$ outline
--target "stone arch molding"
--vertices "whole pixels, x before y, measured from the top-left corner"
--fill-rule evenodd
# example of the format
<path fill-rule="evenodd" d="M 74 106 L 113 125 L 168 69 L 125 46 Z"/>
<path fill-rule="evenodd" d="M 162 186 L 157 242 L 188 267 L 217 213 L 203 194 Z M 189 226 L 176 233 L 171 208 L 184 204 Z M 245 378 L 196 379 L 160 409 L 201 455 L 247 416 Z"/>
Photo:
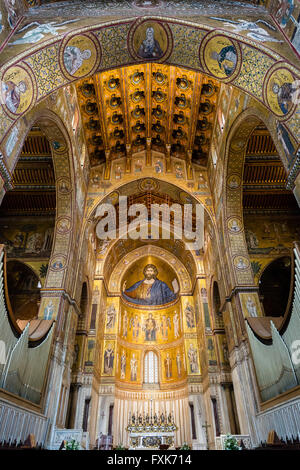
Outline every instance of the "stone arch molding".
<path fill-rule="evenodd" d="M 22 81 L 27 85 L 20 96 L 19 103 L 14 104 L 5 99 L 0 111 L 0 141 L 1 143 L 15 122 L 48 95 L 59 88 L 79 79 L 90 76 L 96 72 L 147 61 L 155 61 L 189 68 L 206 74 L 237 87 L 260 102 L 278 119 L 283 120 L 296 141 L 300 141 L 300 133 L 297 121 L 296 106 L 292 102 L 287 106 L 283 105 L 272 91 L 272 84 L 275 82 L 280 85 L 300 78 L 300 70 L 286 60 L 285 55 L 293 59 L 286 43 L 274 49 L 274 42 L 263 42 L 255 41 L 246 36 L 235 34 L 223 25 L 219 30 L 220 22 L 215 25 L 176 20 L 168 18 L 149 16 L 145 17 L 125 19 L 103 24 L 97 24 L 87 27 L 81 27 L 80 19 L 66 26 L 64 34 L 56 34 L 50 39 L 27 47 L 20 53 L 16 45 L 7 45 L 8 58 L 0 70 L 0 81 L 18 84 Z M 148 26 L 153 27 L 155 33 L 160 39 L 160 49 L 155 57 L 145 55 L 141 41 Z M 83 51 L 87 51 L 81 65 L 73 67 L 68 58 L 68 53 L 72 47 L 77 47 Z M 229 47 L 235 57 L 231 66 L 224 66 L 222 60 L 212 58 Z M 284 38 L 277 33 L 277 42 Z M 272 45 L 267 48 L 266 43 Z"/>
<path fill-rule="evenodd" d="M 254 279 L 252 271 L 245 237 L 243 221 L 242 190 L 242 182 L 245 153 L 248 140 L 255 127 L 262 121 L 269 127 L 264 116 L 253 109 L 248 109 L 237 117 L 229 133 L 226 147 L 225 164 L 225 176 L 223 184 L 223 191 L 225 196 L 224 213 L 224 231 L 227 248 L 227 253 L 229 260 L 229 265 L 232 269 L 234 285 L 254 286 Z"/>
<path fill-rule="evenodd" d="M 93 219 L 96 208 L 103 202 L 108 200 L 111 196 L 119 195 L 119 193 L 123 186 L 133 182 L 145 180 L 152 180 L 158 183 L 166 183 L 186 193 L 197 203 L 202 204 L 210 220 L 214 225 L 214 212 L 212 202 L 210 188 L 207 185 L 207 191 L 199 194 L 198 191 L 193 191 L 194 183 L 192 183 L 185 178 L 177 179 L 173 172 L 167 173 L 168 178 L 163 175 L 158 177 L 158 176 L 153 167 L 150 167 L 145 167 L 143 171 L 143 176 L 138 176 L 132 173 L 124 174 L 122 181 L 113 181 L 108 193 L 89 193 L 86 206 L 86 218 L 85 223 Z M 186 161 L 182 161 L 182 165 L 186 165 Z M 187 201 L 182 200 L 182 203 L 186 203 Z M 204 169 L 202 173 L 207 173 Z M 84 224 L 82 232 L 85 228 Z"/>
<path fill-rule="evenodd" d="M 210 221 L 215 229 L 216 225 L 210 190 L 207 187 L 207 193 L 200 196 L 196 191 L 192 191 L 190 185 L 190 181 L 183 179 L 178 180 L 173 173 L 168 173 L 168 180 L 164 177 L 158 177 L 153 167 L 146 167 L 145 172 L 146 174 L 141 177 L 137 177 L 137 175 L 127 174 L 124 175 L 124 180 L 114 182 L 110 189 L 109 193 L 103 194 L 94 193 L 94 194 L 89 193 L 87 198 L 85 219 L 82 225 L 80 246 L 82 246 L 82 241 L 88 224 L 95 223 L 97 219 L 95 215 L 98 206 L 105 201 L 108 202 L 112 196 L 119 196 L 122 187 L 132 182 L 147 180 L 147 179 L 156 181 L 158 183 L 166 183 L 187 194 L 194 202 L 202 205 Z M 195 257 L 195 250 L 188 250 L 192 257 L 195 267 L 195 273 L 202 273 L 202 259 Z M 113 251 L 119 240 L 118 238 L 107 242 L 105 256 L 107 256 L 109 252 Z M 104 266 L 103 261 L 98 261 L 96 271 L 97 275 L 103 274 L 104 270 Z M 173 227 L 171 227 L 171 233 L 175 233 Z"/>
<path fill-rule="evenodd" d="M 108 284 L 108 289 L 110 294 L 121 294 L 121 280 L 125 272 L 136 260 L 145 256 L 146 255 L 152 255 L 161 258 L 177 273 L 180 289 L 180 293 L 186 295 L 191 295 L 192 291 L 192 285 L 190 277 L 186 268 L 172 253 L 162 248 L 151 245 L 147 245 L 138 248 L 130 252 L 117 263 L 110 277 Z"/>

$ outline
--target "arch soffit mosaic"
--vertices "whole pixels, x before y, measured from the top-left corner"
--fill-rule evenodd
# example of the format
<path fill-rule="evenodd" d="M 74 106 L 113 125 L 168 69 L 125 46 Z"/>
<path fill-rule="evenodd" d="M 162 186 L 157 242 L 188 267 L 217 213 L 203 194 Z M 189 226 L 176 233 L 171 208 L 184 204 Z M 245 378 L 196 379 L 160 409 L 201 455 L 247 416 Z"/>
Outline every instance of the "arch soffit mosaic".
<path fill-rule="evenodd" d="M 151 243 L 145 240 L 138 240 L 138 244 L 130 239 L 128 239 L 125 246 L 124 240 L 117 239 L 117 240 L 113 242 L 102 258 L 97 257 L 97 267 L 96 272 L 97 276 L 102 276 L 107 277 L 107 273 L 112 271 L 111 269 L 124 258 L 124 251 L 128 247 L 127 254 L 138 248 L 147 248 Z M 174 243 L 172 239 L 164 241 L 167 243 L 164 243 L 158 239 L 155 245 L 158 249 L 166 250 L 167 252 L 176 253 L 176 256 L 182 264 L 185 264 L 192 280 L 194 281 L 197 275 L 199 276 L 203 275 L 203 262 L 202 258 L 197 258 L 192 251 L 186 249 L 184 243 L 179 240 L 175 241 L 180 243 Z"/>
<path fill-rule="evenodd" d="M 122 187 L 147 179 L 145 176 L 139 178 L 135 175 L 127 175 L 128 180 L 124 183 L 116 183 L 109 193 L 95 198 L 89 198 L 87 204 L 87 210 L 88 212 L 82 228 L 82 237 L 87 229 L 88 224 L 94 220 L 95 211 L 99 205 L 113 196 L 117 198 L 122 191 Z M 171 182 L 162 178 L 150 177 L 150 179 L 159 183 L 161 182 L 170 186 L 175 190 L 184 191 L 195 203 L 199 203 L 203 205 L 204 209 L 213 225 L 215 228 L 215 222 L 211 203 L 211 199 L 208 194 L 204 197 L 199 197 L 191 192 L 188 186 L 188 182 L 184 180 L 181 181 Z M 200 258 L 196 257 L 194 251 L 188 251 L 192 257 L 194 265 L 194 273 L 196 274 L 199 270 L 199 264 Z M 107 258 L 108 253 L 114 251 L 120 241 L 117 239 L 111 243 L 109 243 L 108 251 L 104 252 Z M 105 268 L 104 267 L 100 270 L 104 272 Z M 171 233 L 173 233 L 173 227 L 171 227 Z M 152 167 L 153 175 L 154 171 Z"/>
<path fill-rule="evenodd" d="M 105 202 L 110 197 L 114 195 L 118 197 L 121 192 L 122 187 L 128 184 L 135 182 L 149 179 L 158 183 L 164 183 L 184 192 L 194 201 L 203 205 L 204 209 L 212 222 L 214 224 L 214 214 L 209 188 L 206 195 L 201 197 L 191 190 L 189 185 L 192 183 L 184 179 L 178 181 L 172 173 L 168 173 L 168 180 L 161 176 L 158 178 L 153 168 L 154 167 L 148 167 L 144 175 L 139 177 L 135 174 L 125 174 L 122 182 L 117 181 L 113 182 L 108 193 L 102 194 L 91 193 L 87 199 L 86 216 L 85 224 L 82 229 L 85 230 L 85 226 L 88 221 L 93 219 L 93 215 L 99 204 Z M 182 201 L 182 203 L 186 203 L 188 201 Z M 204 173 L 207 170 L 203 170 Z M 194 186 L 193 182 L 192 186 Z"/>
<path fill-rule="evenodd" d="M 114 240 L 104 240 L 98 250 L 97 255 L 97 262 L 96 275 L 107 277 L 107 272 L 110 272 L 115 266 L 124 256 L 124 252 L 128 253 L 135 249 L 143 247 L 145 248 L 154 241 L 139 239 L 133 241 L 130 237 L 126 239 L 117 238 Z M 172 238 L 173 229 L 171 226 L 171 237 L 168 239 L 160 239 L 154 240 L 156 247 L 174 253 L 179 260 L 186 265 L 187 269 L 192 280 L 194 281 L 197 275 L 203 275 L 203 260 L 202 251 L 197 252 L 189 249 L 184 240 L 180 238 L 176 239 Z M 147 222 L 147 228 L 149 231 L 149 223 Z M 159 229 L 161 224 L 156 224 Z"/>
<path fill-rule="evenodd" d="M 156 54 L 155 61 L 167 63 L 200 71 L 239 88 L 259 101 L 280 120 L 284 121 L 296 141 L 300 142 L 300 131 L 297 122 L 296 106 L 291 102 L 287 105 L 283 104 L 272 90 L 272 85 L 276 82 L 279 87 L 300 77 L 299 69 L 288 62 L 286 58 L 263 44 L 223 29 L 217 29 L 207 24 L 198 24 L 158 17 L 146 17 L 144 18 L 123 19 L 113 23 L 75 29 L 64 35 L 57 34 L 54 38 L 29 48 L 17 56 L 15 47 L 11 47 L 16 57 L 7 60 L 0 72 L 1 79 L 5 82 L 12 81 L 15 85 L 21 81 L 26 82 L 26 88 L 17 105 L 7 102 L 1 108 L 0 115 L 1 119 L 0 136 L 1 143 L 15 122 L 38 102 L 57 89 L 71 82 L 91 75 L 96 72 L 131 64 L 154 60 L 154 57 L 146 58 L 143 54 L 141 38 L 147 25 L 154 27 L 154 33 L 160 41 L 159 55 Z M 79 68 L 71 70 L 68 60 L 68 48 L 79 47 L 90 52 Z M 230 49 L 232 53 L 229 66 L 221 58 Z"/>

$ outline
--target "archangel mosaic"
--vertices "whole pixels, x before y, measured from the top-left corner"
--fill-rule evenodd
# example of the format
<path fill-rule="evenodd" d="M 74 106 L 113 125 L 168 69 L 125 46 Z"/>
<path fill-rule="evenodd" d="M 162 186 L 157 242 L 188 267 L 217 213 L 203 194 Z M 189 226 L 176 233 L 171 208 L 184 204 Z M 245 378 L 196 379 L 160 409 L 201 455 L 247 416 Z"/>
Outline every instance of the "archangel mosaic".
<path fill-rule="evenodd" d="M 300 0 L 207 1 L 183 0 L 3 0 L 0 9 L 0 449 L 31 447 L 54 450 L 75 444 L 82 450 L 133 449 L 226 449 L 227 434 L 233 435 L 237 446 L 249 449 L 262 448 L 299 449 L 300 429 L 300 73 Z"/>

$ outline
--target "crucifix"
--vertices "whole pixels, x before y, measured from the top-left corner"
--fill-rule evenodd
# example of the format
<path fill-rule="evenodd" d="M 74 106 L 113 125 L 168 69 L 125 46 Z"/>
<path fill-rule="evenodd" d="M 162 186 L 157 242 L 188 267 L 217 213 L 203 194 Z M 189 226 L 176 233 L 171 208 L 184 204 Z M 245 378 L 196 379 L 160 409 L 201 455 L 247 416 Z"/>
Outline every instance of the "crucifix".
<path fill-rule="evenodd" d="M 105 415 L 104 411 L 102 411 L 101 415 L 100 415 L 102 420 L 103 420 Z"/>
<path fill-rule="evenodd" d="M 208 428 L 212 426 L 208 424 L 206 420 L 204 425 L 201 426 L 204 428 L 205 428 L 206 440 L 207 444 L 207 448 L 209 451 L 209 443 L 208 432 Z"/>

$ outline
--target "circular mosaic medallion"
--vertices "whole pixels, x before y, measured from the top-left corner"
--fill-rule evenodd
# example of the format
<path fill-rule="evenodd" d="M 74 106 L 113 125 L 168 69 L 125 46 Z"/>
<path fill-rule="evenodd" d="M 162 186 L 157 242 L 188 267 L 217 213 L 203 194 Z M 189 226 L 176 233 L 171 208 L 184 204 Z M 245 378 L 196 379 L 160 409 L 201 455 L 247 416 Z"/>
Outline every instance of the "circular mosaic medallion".
<path fill-rule="evenodd" d="M 235 152 L 241 152 L 245 147 L 247 143 L 248 139 L 242 138 L 238 136 L 237 137 L 235 136 L 232 140 L 230 144 L 230 149 L 234 151 Z"/>
<path fill-rule="evenodd" d="M 62 178 L 57 181 L 58 187 L 58 189 L 59 193 L 64 194 L 68 194 L 70 193 L 72 188 L 71 189 L 71 184 L 68 178 Z"/>
<path fill-rule="evenodd" d="M 70 232 L 71 228 L 71 222 L 70 218 L 64 217 L 58 218 L 56 228 L 58 233 L 63 234 Z"/>
<path fill-rule="evenodd" d="M 296 85 L 295 77 L 292 74 L 287 68 L 279 67 L 277 67 L 269 72 L 266 77 L 264 87 L 264 100 L 273 113 L 280 117 L 286 117 L 291 115 L 295 108 L 297 98 L 299 94 L 298 92 L 299 86 Z"/>
<path fill-rule="evenodd" d="M 134 59 L 139 60 L 147 61 L 151 60 L 160 62 L 166 60 L 171 53 L 173 45 L 172 34 L 168 25 L 154 20 L 138 20 L 133 26 L 129 32 L 128 40 L 130 53 Z"/>
<path fill-rule="evenodd" d="M 147 178 L 138 183 L 139 190 L 144 191 L 157 191 L 159 187 L 159 186 L 158 182 L 150 178 Z"/>
<path fill-rule="evenodd" d="M 61 136 L 60 136 L 56 139 L 51 141 L 51 144 L 53 148 L 56 153 L 60 153 L 60 154 L 65 152 L 67 147 L 63 139 L 59 140 Z"/>
<path fill-rule="evenodd" d="M 16 115 L 18 116 L 26 112 L 32 107 L 37 95 L 37 88 L 35 80 L 28 65 L 22 63 L 22 65 L 14 66 L 7 69 L 1 76 L 1 103 L 3 103 L 3 108 L 9 116 L 15 119 Z"/>
<path fill-rule="evenodd" d="M 241 180 L 240 176 L 236 174 L 233 174 L 229 176 L 227 180 L 227 186 L 231 189 L 235 189 L 239 188 L 241 184 Z"/>
<path fill-rule="evenodd" d="M 221 35 L 217 35 L 213 32 L 210 32 L 203 40 L 200 47 L 200 61 L 205 71 L 217 78 L 224 81 L 231 81 L 238 75 L 241 63 L 241 53 L 239 45 L 236 41 L 232 40 L 225 36 Z"/>
<path fill-rule="evenodd" d="M 243 270 L 248 269 L 249 265 L 249 261 L 245 256 L 239 255 L 234 258 L 234 264 L 235 268 L 239 270 Z"/>
<path fill-rule="evenodd" d="M 231 217 L 227 222 L 227 224 L 228 230 L 232 233 L 237 233 L 241 231 L 243 227 L 240 219 L 235 217 Z"/>
<path fill-rule="evenodd" d="M 70 79 L 78 78 L 82 78 L 95 72 L 99 65 L 101 60 L 101 54 L 100 45 L 92 33 L 86 33 L 66 38 L 63 42 L 60 49 L 60 64 L 65 76 Z"/>
<path fill-rule="evenodd" d="M 50 262 L 50 269 L 54 271 L 60 271 L 66 268 L 66 257 L 63 255 L 57 254 L 59 255 L 54 255 Z"/>

